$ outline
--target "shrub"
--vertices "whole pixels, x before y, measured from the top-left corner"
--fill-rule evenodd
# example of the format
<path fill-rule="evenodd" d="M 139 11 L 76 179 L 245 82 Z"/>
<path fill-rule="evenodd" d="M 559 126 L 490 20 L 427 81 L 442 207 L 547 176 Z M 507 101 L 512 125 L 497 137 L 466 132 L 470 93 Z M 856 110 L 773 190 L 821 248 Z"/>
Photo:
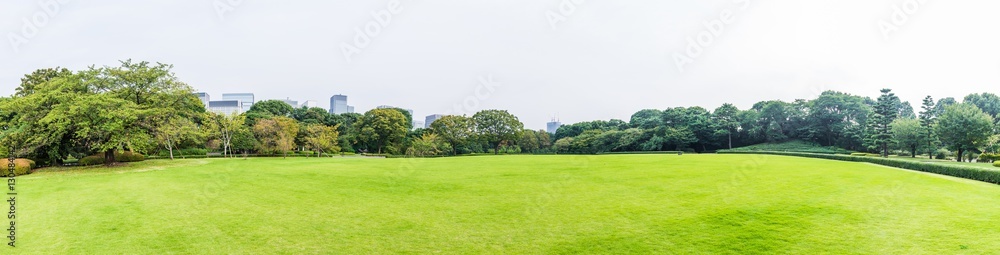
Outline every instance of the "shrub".
<path fill-rule="evenodd" d="M 997 184 L 1000 184 L 1000 171 L 989 170 L 974 166 L 954 165 L 950 165 L 930 163 L 908 160 L 884 158 L 862 157 L 858 157 L 842 155 L 792 152 L 781 152 L 762 151 L 758 152 L 725 152 L 728 153 L 762 154 L 808 157 L 815 158 L 859 162 L 865 162 L 894 167 L 926 172 L 945 175 Z"/>
<path fill-rule="evenodd" d="M 83 158 L 78 161 L 78 164 L 83 166 L 96 165 L 104 164 L 105 162 L 103 155 L 91 155 L 93 156 L 88 156 Z"/>
<path fill-rule="evenodd" d="M 192 155 L 205 155 L 209 154 L 207 149 L 195 148 L 186 148 L 180 150 L 174 151 L 174 155 L 175 157 L 181 155 L 187 156 Z M 165 154 L 160 156 L 169 156 L 168 154 L 164 153 Z"/>
<path fill-rule="evenodd" d="M 118 162 L 136 162 L 143 161 L 145 160 L 145 156 L 141 154 L 133 152 L 125 151 L 127 152 L 116 153 L 115 158 Z"/>
<path fill-rule="evenodd" d="M 935 152 L 935 158 L 938 159 L 947 159 L 951 154 L 951 152 L 946 149 L 940 149 L 936 151 Z"/>
<path fill-rule="evenodd" d="M 984 154 L 980 154 L 978 158 L 978 162 L 987 163 L 992 163 L 998 161 L 1000 161 L 1000 154 L 982 153 Z"/>
<path fill-rule="evenodd" d="M 29 173 L 31 169 L 35 167 L 35 163 L 33 160 L 21 158 L 14 159 L 15 166 L 14 173 L 19 176 Z M 2 171 L 0 171 L 1 175 L 6 177 L 10 173 L 7 166 L 10 161 L 5 158 L 2 163 L 3 163 Z"/>
<path fill-rule="evenodd" d="M 996 167 L 1000 167 L 1000 161 L 997 161 L 993 163 L 993 166 Z"/>
<path fill-rule="evenodd" d="M 136 162 L 143 161 L 146 159 L 144 155 L 134 152 L 127 151 L 123 152 L 115 152 L 115 160 L 118 162 Z M 104 153 L 99 153 L 94 155 L 88 156 L 81 159 L 78 162 L 79 165 L 87 166 L 92 165 L 98 165 L 106 163 L 104 157 Z"/>

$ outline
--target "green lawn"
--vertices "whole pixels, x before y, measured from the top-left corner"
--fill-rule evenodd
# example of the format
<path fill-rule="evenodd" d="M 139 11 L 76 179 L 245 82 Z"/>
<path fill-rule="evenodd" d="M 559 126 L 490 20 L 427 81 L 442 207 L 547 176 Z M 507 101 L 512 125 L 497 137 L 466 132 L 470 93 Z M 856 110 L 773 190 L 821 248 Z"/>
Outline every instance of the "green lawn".
<path fill-rule="evenodd" d="M 904 156 L 890 156 L 890 158 L 897 159 L 910 160 L 922 162 L 927 163 L 942 164 L 949 165 L 955 165 L 970 166 L 982 168 L 989 170 L 1000 171 L 1000 168 L 992 166 L 992 163 L 961 162 L 958 162 L 954 160 L 948 160 L 930 159 L 925 155 L 921 156 L 914 157 Z"/>
<path fill-rule="evenodd" d="M 861 163 L 778 156 L 750 155 L 686 155 L 526 156 L 496 156 L 425 159 L 295 158 L 212 159 L 173 161 L 148 161 L 111 169 L 89 168 L 63 172 L 43 171 L 19 179 L 18 248 L 3 248 L 2 253 L 39 254 L 371 254 L 394 253 L 431 254 L 579 254 L 583 253 L 688 254 L 708 253 L 741 254 L 978 254 L 1000 251 L 1000 186 L 966 180 Z"/>

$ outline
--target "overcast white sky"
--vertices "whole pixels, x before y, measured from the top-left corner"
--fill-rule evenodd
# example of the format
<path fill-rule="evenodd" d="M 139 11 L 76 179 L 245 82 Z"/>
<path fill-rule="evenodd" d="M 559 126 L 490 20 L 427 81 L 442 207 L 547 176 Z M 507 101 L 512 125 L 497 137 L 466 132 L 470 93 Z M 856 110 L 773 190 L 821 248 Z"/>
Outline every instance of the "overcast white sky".
<path fill-rule="evenodd" d="M 827 89 L 874 97 L 880 88 L 889 87 L 916 106 L 924 95 L 959 98 L 974 92 L 1000 92 L 1000 2 L 981 0 L 926 1 L 874 0 L 804 1 L 798 0 L 672 1 L 518 0 L 494 1 L 470 0 L 401 0 L 390 21 L 348 62 L 341 43 L 355 44 L 356 31 L 377 20 L 371 14 L 388 10 L 389 1 L 295 1 L 217 0 L 125 1 L 37 0 L 0 2 L 0 92 L 11 95 L 23 75 L 39 68 L 61 66 L 76 70 L 92 65 L 114 65 L 123 58 L 173 64 L 181 80 L 218 98 L 225 92 L 254 92 L 258 99 L 316 100 L 326 109 L 332 94 L 345 94 L 360 113 L 383 103 L 413 109 L 418 117 L 452 111 L 456 104 L 469 104 L 469 110 L 504 108 L 519 116 L 528 128 L 540 129 L 556 113 L 564 123 L 615 118 L 626 120 L 639 109 L 698 105 L 712 109 L 728 101 L 744 109 L 761 100 L 810 98 Z M 705 48 L 679 71 L 674 54 L 687 56 L 688 41 L 704 33 Z M 497 82 L 475 97 L 481 78 Z M 881 20 L 898 28 L 885 36 L 879 25 Z M 59 2 L 57 11 L 42 6 Z M 38 30 L 25 29 L 26 21 Z M 900 9 L 893 22 L 894 8 Z"/>

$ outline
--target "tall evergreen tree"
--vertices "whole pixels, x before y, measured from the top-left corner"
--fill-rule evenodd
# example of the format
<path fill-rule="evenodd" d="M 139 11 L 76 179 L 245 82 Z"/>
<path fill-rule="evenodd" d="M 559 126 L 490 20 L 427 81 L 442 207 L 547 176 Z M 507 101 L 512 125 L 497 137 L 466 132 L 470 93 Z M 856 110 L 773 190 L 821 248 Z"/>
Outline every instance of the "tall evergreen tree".
<path fill-rule="evenodd" d="M 877 100 L 874 106 L 874 110 L 869 121 L 870 126 L 868 140 L 869 138 L 869 145 L 876 149 L 878 149 L 883 157 L 888 157 L 889 144 L 892 142 L 891 124 L 897 118 L 899 113 L 898 106 L 898 97 L 888 89 L 881 89 L 882 94 Z"/>
<path fill-rule="evenodd" d="M 935 121 L 935 103 L 932 97 L 928 94 L 923 100 L 921 108 L 922 110 L 919 114 L 919 118 L 921 127 L 921 131 L 924 141 L 929 159 L 933 159 L 934 146 L 936 139 L 934 135 L 935 133 L 934 127 Z"/>

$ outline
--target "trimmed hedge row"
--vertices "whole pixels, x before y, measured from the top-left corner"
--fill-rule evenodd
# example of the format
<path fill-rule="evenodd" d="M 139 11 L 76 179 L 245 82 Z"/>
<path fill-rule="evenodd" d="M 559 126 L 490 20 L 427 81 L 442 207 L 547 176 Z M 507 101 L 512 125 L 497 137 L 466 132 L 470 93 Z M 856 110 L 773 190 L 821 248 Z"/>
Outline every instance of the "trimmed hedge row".
<path fill-rule="evenodd" d="M 989 170 L 975 167 L 927 163 L 915 161 L 892 159 L 877 157 L 871 157 L 829 154 L 789 152 L 758 151 L 756 152 L 733 152 L 719 152 L 723 154 L 762 154 L 807 157 L 845 161 L 872 163 L 887 166 L 907 169 L 938 174 L 980 181 L 996 184 L 1000 184 L 1000 171 Z"/>

